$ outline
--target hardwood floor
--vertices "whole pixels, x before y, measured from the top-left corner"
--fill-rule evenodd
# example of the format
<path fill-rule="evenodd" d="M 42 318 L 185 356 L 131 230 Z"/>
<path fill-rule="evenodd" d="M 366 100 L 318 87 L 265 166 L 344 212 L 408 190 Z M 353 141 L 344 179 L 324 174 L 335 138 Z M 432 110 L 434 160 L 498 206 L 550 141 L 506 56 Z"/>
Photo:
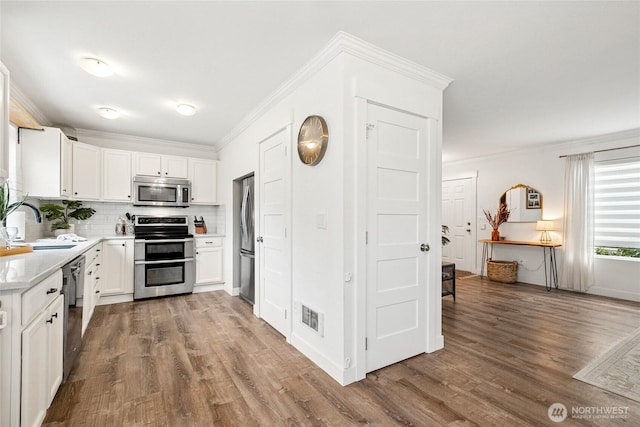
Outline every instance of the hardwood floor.
<path fill-rule="evenodd" d="M 62 386 L 46 416 L 46 426 L 269 426 L 280 425 L 339 426 L 365 424 L 376 425 L 454 426 L 633 425 L 640 423 L 640 403 L 613 394 L 571 378 L 574 373 L 640 326 L 640 304 L 555 290 L 548 294 L 542 286 L 499 284 L 471 277 L 458 279 L 456 304 L 450 296 L 443 299 L 443 326 L 446 349 L 430 354 L 424 354 L 368 374 L 367 379 L 343 388 L 290 345 L 268 325 L 253 316 L 248 304 L 223 292 L 208 293 L 97 307 L 84 339 L 83 349 L 68 382 Z M 571 411 L 573 407 L 628 407 L 627 419 L 568 419 L 559 425 L 550 421 L 547 414 L 550 404 L 560 401 Z"/>

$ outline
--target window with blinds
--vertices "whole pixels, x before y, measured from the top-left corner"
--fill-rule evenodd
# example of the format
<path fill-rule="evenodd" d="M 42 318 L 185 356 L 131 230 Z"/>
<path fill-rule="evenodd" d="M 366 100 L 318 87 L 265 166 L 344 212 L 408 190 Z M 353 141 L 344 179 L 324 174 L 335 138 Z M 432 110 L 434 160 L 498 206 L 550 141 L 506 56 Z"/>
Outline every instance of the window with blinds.
<path fill-rule="evenodd" d="M 596 253 L 604 255 L 612 255 L 640 257 L 640 157 L 604 161 L 595 163 L 595 239 Z"/>

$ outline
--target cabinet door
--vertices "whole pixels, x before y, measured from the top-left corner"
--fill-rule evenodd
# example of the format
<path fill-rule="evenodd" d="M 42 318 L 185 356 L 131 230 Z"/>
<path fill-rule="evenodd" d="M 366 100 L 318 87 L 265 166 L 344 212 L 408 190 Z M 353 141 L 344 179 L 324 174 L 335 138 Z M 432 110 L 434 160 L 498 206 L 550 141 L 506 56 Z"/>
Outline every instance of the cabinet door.
<path fill-rule="evenodd" d="M 140 175 L 161 176 L 161 156 L 157 154 L 150 153 L 134 152 L 134 175 Z"/>
<path fill-rule="evenodd" d="M 101 155 L 100 148 L 90 145 L 77 142 L 74 142 L 73 147 L 73 198 L 84 200 L 96 200 L 100 198 L 101 178 Z"/>
<path fill-rule="evenodd" d="M 23 189 L 30 197 L 51 198 L 61 198 L 64 189 L 69 195 L 71 191 L 71 182 L 67 182 L 64 188 L 62 184 L 63 176 L 68 178 L 68 168 L 66 176 L 61 168 L 65 165 L 70 166 L 70 154 L 68 150 L 69 142 L 59 129 L 44 126 L 43 130 L 39 130 L 20 128 L 19 133 L 21 152 L 21 160 Z M 68 156 L 63 161 L 61 151 L 64 147 Z"/>
<path fill-rule="evenodd" d="M 188 163 L 188 159 L 184 157 L 172 156 L 161 156 L 162 166 L 162 175 L 165 177 L 182 178 L 187 179 L 189 174 Z"/>
<path fill-rule="evenodd" d="M 189 159 L 189 176 L 192 186 L 192 194 L 191 203 L 196 204 L 215 204 L 217 199 L 217 162 L 214 160 L 198 159 Z"/>
<path fill-rule="evenodd" d="M 48 341 L 48 311 L 44 309 L 29 325 L 22 333 L 22 379 L 21 402 L 21 425 L 25 427 L 40 426 L 45 415 L 48 404 L 48 386 L 43 383 L 43 379 L 47 378 L 47 367 L 48 361 L 47 357 Z"/>
<path fill-rule="evenodd" d="M 200 284 L 216 282 L 222 282 L 222 248 L 198 248 L 196 251 L 196 284 Z"/>
<path fill-rule="evenodd" d="M 108 240 L 103 242 L 102 265 L 101 264 L 100 282 L 101 286 L 100 295 L 109 295 L 133 293 L 133 243 L 132 239 L 117 239 L 113 240 Z"/>
<path fill-rule="evenodd" d="M 72 141 L 67 138 L 64 134 L 60 133 L 60 151 L 61 155 L 60 159 L 61 189 L 61 196 L 66 197 L 71 197 L 73 183 L 72 178 L 73 171 L 72 164 Z"/>
<path fill-rule="evenodd" d="M 102 156 L 103 183 L 102 190 L 102 199 L 106 201 L 120 201 L 131 202 L 132 179 L 131 166 L 131 152 L 120 150 L 102 149 Z"/>
<path fill-rule="evenodd" d="M 51 404 L 59 387 L 62 382 L 63 375 L 64 333 L 64 296 L 60 294 L 51 305 L 48 311 L 48 321 L 47 325 L 49 330 L 48 339 L 48 357 L 49 359 L 47 367 L 47 407 Z"/>

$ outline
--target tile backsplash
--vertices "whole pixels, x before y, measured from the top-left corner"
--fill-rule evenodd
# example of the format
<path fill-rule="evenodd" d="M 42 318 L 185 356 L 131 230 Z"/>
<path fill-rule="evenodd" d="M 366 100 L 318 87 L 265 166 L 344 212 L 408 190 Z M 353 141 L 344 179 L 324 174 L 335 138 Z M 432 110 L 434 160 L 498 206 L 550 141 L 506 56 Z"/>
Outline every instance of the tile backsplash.
<path fill-rule="evenodd" d="M 83 207 L 93 208 L 96 212 L 90 219 L 78 222 L 74 220 L 76 234 L 83 237 L 102 237 L 115 235 L 115 227 L 120 217 L 124 217 L 127 212 L 133 215 L 189 215 L 190 232 L 193 233 L 193 216 L 204 217 L 209 233 L 225 233 L 225 210 L 223 205 L 209 206 L 191 206 L 187 208 L 135 207 L 131 204 L 125 203 L 92 202 L 83 201 Z M 35 238 L 52 236 L 49 221 L 44 220 L 43 235 Z M 29 228 L 31 224 L 27 223 L 27 237 L 30 238 Z M 60 203 L 55 200 L 49 202 Z"/>

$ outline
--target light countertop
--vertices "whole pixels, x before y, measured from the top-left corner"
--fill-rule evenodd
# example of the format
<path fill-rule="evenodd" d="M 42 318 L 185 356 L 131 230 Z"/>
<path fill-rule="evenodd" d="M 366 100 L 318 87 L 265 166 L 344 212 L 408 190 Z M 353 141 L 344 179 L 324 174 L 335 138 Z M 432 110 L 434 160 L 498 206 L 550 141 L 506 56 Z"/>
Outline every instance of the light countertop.
<path fill-rule="evenodd" d="M 110 236 L 102 238 L 89 238 L 84 242 L 80 242 L 74 247 L 67 249 L 39 250 L 24 254 L 0 257 L 0 292 L 9 291 L 23 292 L 47 277 L 57 269 L 62 267 L 69 262 L 103 240 L 118 239 L 133 239 L 133 236 Z"/>

